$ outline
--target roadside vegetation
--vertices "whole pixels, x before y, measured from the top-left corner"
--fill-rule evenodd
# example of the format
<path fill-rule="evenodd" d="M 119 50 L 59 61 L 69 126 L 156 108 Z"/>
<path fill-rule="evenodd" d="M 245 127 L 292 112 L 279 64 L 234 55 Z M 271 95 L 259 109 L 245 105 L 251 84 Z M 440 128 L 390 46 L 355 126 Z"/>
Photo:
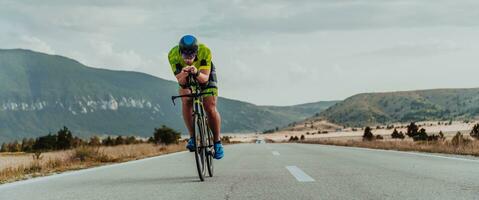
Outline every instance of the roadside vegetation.
<path fill-rule="evenodd" d="M 151 137 L 147 138 L 140 138 L 132 136 L 109 136 L 102 138 L 94 136 L 86 140 L 77 137 L 65 126 L 55 134 L 50 134 L 36 138 L 25 138 L 21 142 L 15 141 L 8 143 L 2 143 L 0 150 L 0 183 L 4 183 L 27 178 L 46 175 L 65 171 L 85 168 L 107 164 L 132 160 L 185 150 L 185 141 L 180 141 L 180 133 L 165 126 L 155 129 Z"/>
<path fill-rule="evenodd" d="M 421 128 L 413 122 L 407 126 L 407 133 L 399 132 L 395 128 L 389 137 L 391 138 L 386 139 L 381 135 L 374 135 L 370 127 L 365 127 L 362 140 L 356 140 L 352 139 L 346 140 L 330 139 L 321 139 L 301 140 L 300 142 L 305 143 L 324 144 L 328 145 L 347 146 L 368 148 L 389 150 L 412 151 L 436 153 L 440 153 L 466 155 L 479 156 L 479 124 L 474 125 L 473 129 L 470 131 L 469 135 L 458 132 L 451 138 L 447 139 L 441 131 L 437 134 L 429 134 L 425 128 Z M 290 142 L 297 142 L 298 140 L 290 140 Z"/>

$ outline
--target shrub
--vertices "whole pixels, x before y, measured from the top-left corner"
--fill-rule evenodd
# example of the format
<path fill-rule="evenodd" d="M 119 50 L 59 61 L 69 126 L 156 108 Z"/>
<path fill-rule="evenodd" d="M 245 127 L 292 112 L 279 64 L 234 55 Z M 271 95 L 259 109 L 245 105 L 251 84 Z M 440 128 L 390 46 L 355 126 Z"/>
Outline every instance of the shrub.
<path fill-rule="evenodd" d="M 418 133 L 414 136 L 413 135 L 413 140 L 416 141 L 424 141 L 428 140 L 428 136 L 425 129 L 423 128 L 421 128 Z"/>
<path fill-rule="evenodd" d="M 439 134 L 439 139 L 443 141 L 445 140 L 445 137 L 442 131 L 440 131 Z"/>
<path fill-rule="evenodd" d="M 89 142 L 88 145 L 93 146 L 99 146 L 101 145 L 101 141 L 99 137 L 98 136 L 95 136 L 91 137 Z"/>
<path fill-rule="evenodd" d="M 393 133 L 391 135 L 392 138 L 397 139 L 404 139 L 405 137 L 405 136 L 401 131 L 400 133 L 396 130 L 398 129 L 394 129 Z"/>
<path fill-rule="evenodd" d="M 305 136 L 303 135 L 301 135 L 300 140 L 305 140 Z"/>
<path fill-rule="evenodd" d="M 372 132 L 371 133 L 371 129 L 369 126 L 365 128 L 364 131 L 363 137 L 363 141 L 370 141 L 374 139 L 374 136 Z"/>
<path fill-rule="evenodd" d="M 37 161 L 34 161 L 28 166 L 24 169 L 24 173 L 28 174 L 33 173 L 40 172 L 42 170 L 42 166 L 40 162 L 41 161 L 35 160 Z"/>
<path fill-rule="evenodd" d="M 477 125 L 476 123 L 470 133 L 470 136 L 476 139 L 479 139 L 479 122 Z"/>
<path fill-rule="evenodd" d="M 148 139 L 148 143 L 155 143 L 155 139 L 153 137 L 149 137 Z"/>
<path fill-rule="evenodd" d="M 98 147 L 81 146 L 79 147 L 74 149 L 74 151 L 71 158 L 73 159 L 71 160 L 80 160 L 81 162 L 88 161 L 92 161 L 107 162 L 109 161 L 108 157 L 104 154 L 100 152 Z"/>
<path fill-rule="evenodd" d="M 230 143 L 231 136 L 222 136 L 221 139 L 222 143 Z"/>
<path fill-rule="evenodd" d="M 178 143 L 180 138 L 180 133 L 164 125 L 160 128 L 155 128 L 154 134 L 155 143 L 159 144 L 160 143 L 166 144 Z"/>
<path fill-rule="evenodd" d="M 375 139 L 380 140 L 384 139 L 383 136 L 380 135 L 376 135 Z"/>
<path fill-rule="evenodd" d="M 38 160 L 42 159 L 41 153 L 43 153 L 41 151 L 37 151 L 33 153 L 35 154 L 31 155 L 33 156 L 33 160 Z"/>
<path fill-rule="evenodd" d="M 300 139 L 296 136 L 290 136 L 289 140 L 290 142 L 297 141 Z"/>
<path fill-rule="evenodd" d="M 438 135 L 432 134 L 434 135 L 428 135 L 427 137 L 427 141 L 438 141 L 440 136 Z"/>
<path fill-rule="evenodd" d="M 457 132 L 455 136 L 452 138 L 451 142 L 453 146 L 457 147 L 461 147 L 467 145 L 470 141 L 471 143 L 471 140 L 467 138 L 464 137 L 461 132 Z"/>

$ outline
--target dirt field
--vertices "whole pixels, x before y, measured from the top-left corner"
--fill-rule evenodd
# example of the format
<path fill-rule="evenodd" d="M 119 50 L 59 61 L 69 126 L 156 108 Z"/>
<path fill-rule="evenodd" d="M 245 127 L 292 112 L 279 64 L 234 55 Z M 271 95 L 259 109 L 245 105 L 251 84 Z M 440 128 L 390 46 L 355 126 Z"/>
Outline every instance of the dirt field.
<path fill-rule="evenodd" d="M 348 128 L 335 131 L 337 130 L 329 130 L 328 133 L 322 133 L 320 134 L 316 133 L 320 130 L 310 129 L 294 131 L 281 131 L 273 133 L 267 134 L 257 134 L 253 133 L 247 134 L 231 135 L 233 136 L 232 140 L 245 141 L 250 141 L 254 140 L 259 139 L 271 140 L 276 142 L 287 141 L 290 136 L 295 136 L 299 137 L 302 135 L 304 135 L 306 139 L 318 139 L 323 138 L 343 140 L 357 139 L 361 139 L 364 132 L 360 127 L 355 131 L 352 130 L 352 128 Z M 469 133 L 476 122 L 465 123 L 456 121 L 449 125 L 444 125 L 442 122 L 439 126 L 437 121 L 434 122 L 429 121 L 425 122 L 419 122 L 415 124 L 422 126 L 419 128 L 425 128 L 428 134 L 436 134 L 442 131 L 447 138 L 451 138 L 459 131 L 465 135 L 469 135 Z M 374 135 L 381 135 L 385 137 L 385 140 L 389 138 L 394 129 L 385 129 L 387 128 L 376 129 L 376 127 L 372 127 L 373 129 L 372 131 Z M 394 124 L 395 127 L 404 127 L 402 128 L 397 128 L 397 130 L 406 133 L 407 129 L 406 126 L 409 124 Z M 307 134 L 309 131 L 309 135 Z"/>

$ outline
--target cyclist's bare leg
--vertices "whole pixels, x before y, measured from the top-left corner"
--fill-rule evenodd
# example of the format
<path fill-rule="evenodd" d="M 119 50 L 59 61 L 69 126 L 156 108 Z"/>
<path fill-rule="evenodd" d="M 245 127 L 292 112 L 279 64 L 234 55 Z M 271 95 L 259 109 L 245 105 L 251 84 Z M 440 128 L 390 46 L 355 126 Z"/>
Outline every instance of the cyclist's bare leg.
<path fill-rule="evenodd" d="M 192 98 L 188 97 L 182 97 L 182 111 L 184 122 L 189 132 L 190 137 L 193 137 L 193 128 L 192 126 L 193 122 L 192 111 L 193 113 L 192 106 Z M 189 89 L 179 89 L 179 94 L 182 95 L 190 94 L 191 93 Z"/>
<path fill-rule="evenodd" d="M 203 103 L 206 113 L 208 117 L 208 122 L 214 136 L 214 141 L 220 141 L 220 137 L 221 121 L 220 115 L 216 107 L 217 97 L 215 96 L 208 96 L 203 98 Z"/>

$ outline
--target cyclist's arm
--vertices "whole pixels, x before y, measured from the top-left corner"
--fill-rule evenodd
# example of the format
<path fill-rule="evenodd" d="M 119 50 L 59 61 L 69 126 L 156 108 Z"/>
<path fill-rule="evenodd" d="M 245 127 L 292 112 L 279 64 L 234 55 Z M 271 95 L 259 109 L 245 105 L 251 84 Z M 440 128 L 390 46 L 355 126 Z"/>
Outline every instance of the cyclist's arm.
<path fill-rule="evenodd" d="M 187 78 L 189 74 L 188 72 L 182 70 L 181 72 L 176 75 L 176 79 L 177 78 L 179 84 L 182 85 L 186 85 L 187 83 Z"/>
<path fill-rule="evenodd" d="M 206 55 L 201 58 L 199 70 L 200 72 L 196 79 L 201 84 L 206 84 L 208 83 L 211 70 L 211 64 L 212 56 L 209 48 L 205 48 Z"/>
<path fill-rule="evenodd" d="M 200 72 L 196 78 L 197 80 L 200 84 L 204 84 L 208 82 L 209 81 L 210 69 L 201 69 Z"/>

